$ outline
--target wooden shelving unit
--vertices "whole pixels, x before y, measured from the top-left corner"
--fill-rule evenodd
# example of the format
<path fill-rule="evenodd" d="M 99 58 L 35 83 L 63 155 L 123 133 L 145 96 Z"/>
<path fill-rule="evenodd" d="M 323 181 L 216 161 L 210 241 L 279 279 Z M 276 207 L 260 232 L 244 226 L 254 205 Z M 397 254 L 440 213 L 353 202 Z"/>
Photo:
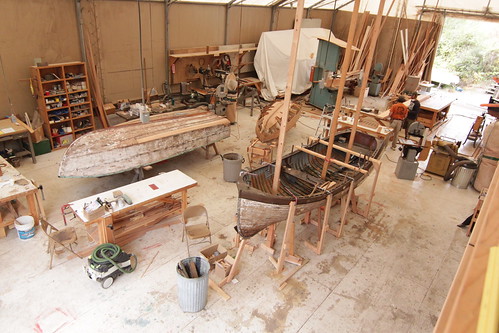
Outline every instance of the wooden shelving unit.
<path fill-rule="evenodd" d="M 87 73 L 85 63 L 81 62 L 68 62 L 39 67 L 35 66 L 31 67 L 32 82 L 37 100 L 38 110 L 44 123 L 44 131 L 46 136 L 50 139 L 52 149 L 56 149 L 66 147 L 78 137 L 86 133 L 95 129 L 95 124 L 93 115 L 91 98 L 88 81 Z"/>

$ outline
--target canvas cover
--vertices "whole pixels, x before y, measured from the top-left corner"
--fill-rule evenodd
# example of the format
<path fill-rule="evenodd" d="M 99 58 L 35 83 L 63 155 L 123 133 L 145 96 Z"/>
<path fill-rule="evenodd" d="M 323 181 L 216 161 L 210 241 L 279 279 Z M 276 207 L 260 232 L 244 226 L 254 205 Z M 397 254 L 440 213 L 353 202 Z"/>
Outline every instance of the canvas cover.
<path fill-rule="evenodd" d="M 267 91 L 262 93 L 263 97 L 268 100 L 274 99 L 277 95 L 285 92 L 293 35 L 293 30 L 268 31 L 263 33 L 262 32 L 254 60 L 254 66 L 260 81 L 264 82 L 264 87 Z M 303 28 L 300 33 L 300 37 L 296 64 L 292 89 L 292 94 L 300 94 L 311 88 L 310 75 L 311 68 L 315 63 L 318 46 L 318 38 L 326 39 L 333 38 L 333 34 L 327 29 L 319 28 Z"/>

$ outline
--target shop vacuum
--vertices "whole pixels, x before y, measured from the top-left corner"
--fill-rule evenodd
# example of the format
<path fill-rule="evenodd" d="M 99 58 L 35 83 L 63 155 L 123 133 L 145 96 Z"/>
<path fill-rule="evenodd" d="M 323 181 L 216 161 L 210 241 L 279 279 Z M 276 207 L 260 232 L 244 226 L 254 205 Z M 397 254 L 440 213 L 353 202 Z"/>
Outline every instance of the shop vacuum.
<path fill-rule="evenodd" d="M 117 277 L 125 273 L 130 273 L 134 271 L 137 265 L 137 257 L 133 254 L 128 254 L 122 251 L 118 245 L 110 243 L 106 243 L 100 245 L 94 249 L 92 255 L 88 257 L 88 266 L 85 266 L 85 270 L 89 278 L 100 283 L 103 289 L 109 288 Z"/>

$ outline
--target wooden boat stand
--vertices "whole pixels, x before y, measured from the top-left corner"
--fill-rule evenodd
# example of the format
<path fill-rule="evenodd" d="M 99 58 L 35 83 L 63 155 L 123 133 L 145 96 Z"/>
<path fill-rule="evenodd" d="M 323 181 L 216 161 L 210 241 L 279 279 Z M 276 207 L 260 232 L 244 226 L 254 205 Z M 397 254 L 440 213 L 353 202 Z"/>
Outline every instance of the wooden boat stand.
<path fill-rule="evenodd" d="M 329 223 L 329 218 L 330 212 L 332 205 L 332 198 L 330 194 L 327 198 L 326 205 L 324 208 L 324 217 L 321 224 L 321 210 L 323 207 L 318 208 L 318 218 L 317 220 L 318 234 L 319 232 L 318 239 L 316 246 L 307 241 L 305 243 L 306 246 L 319 255 L 322 253 L 322 249 L 326 232 L 330 233 L 338 238 L 341 237 L 343 227 L 346 223 L 346 216 L 351 200 L 353 193 L 354 184 L 355 183 L 351 182 L 348 193 L 341 198 L 341 206 L 340 210 L 341 214 L 340 225 L 337 230 L 331 229 Z M 311 223 L 316 224 L 310 220 L 311 212 L 308 212 L 305 218 L 305 223 Z"/>
<path fill-rule="evenodd" d="M 294 254 L 294 249 L 295 227 L 294 221 L 296 206 L 296 202 L 292 201 L 289 205 L 289 211 L 282 243 L 280 254 L 277 261 L 273 257 L 269 257 L 270 262 L 273 264 L 276 269 L 276 275 L 282 272 L 284 268 L 284 261 L 301 266 L 303 263 L 303 258 L 299 257 Z"/>
<path fill-rule="evenodd" d="M 369 214 L 377 183 L 379 176 L 381 165 L 381 161 L 377 159 L 364 155 L 347 148 L 333 144 L 333 148 L 337 149 L 351 155 L 353 155 L 369 161 L 373 163 L 373 167 L 375 171 L 375 177 L 371 189 L 369 196 L 368 203 L 364 210 L 359 210 L 357 205 L 358 201 L 358 197 L 353 189 L 352 194 L 349 199 L 352 204 L 352 210 L 353 212 L 362 216 L 366 218 Z M 367 171 L 333 159 L 330 159 L 329 162 L 335 163 L 341 166 L 344 166 L 353 170 L 358 171 L 363 173 L 367 173 Z M 328 142 L 314 137 L 309 137 L 309 143 L 316 142 L 326 145 L 328 145 Z M 301 148 L 300 150 L 313 153 L 311 154 L 320 158 L 326 159 L 326 156 L 322 155 L 306 149 Z"/>

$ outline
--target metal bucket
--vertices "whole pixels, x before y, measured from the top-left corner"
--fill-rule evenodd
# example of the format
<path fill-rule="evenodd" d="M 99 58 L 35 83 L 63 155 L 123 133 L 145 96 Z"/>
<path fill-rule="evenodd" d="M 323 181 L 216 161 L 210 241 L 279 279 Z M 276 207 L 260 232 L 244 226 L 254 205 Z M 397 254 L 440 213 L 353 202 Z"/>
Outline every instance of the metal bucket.
<path fill-rule="evenodd" d="M 474 173 L 477 168 L 478 167 L 474 164 L 469 164 L 458 167 L 451 182 L 452 185 L 460 189 L 465 189 L 467 188 Z"/>
<path fill-rule="evenodd" d="M 223 177 L 225 181 L 230 182 L 236 182 L 238 179 L 244 159 L 240 154 L 236 153 L 228 153 L 221 156 L 223 161 Z"/>
<path fill-rule="evenodd" d="M 190 257 L 182 260 L 176 267 L 177 272 L 178 294 L 179 307 L 185 312 L 199 312 L 206 306 L 208 293 L 210 264 L 206 259 L 199 257 Z M 199 276 L 198 278 L 185 278 L 181 272 L 180 263 L 188 270 L 190 261 L 194 263 Z"/>

